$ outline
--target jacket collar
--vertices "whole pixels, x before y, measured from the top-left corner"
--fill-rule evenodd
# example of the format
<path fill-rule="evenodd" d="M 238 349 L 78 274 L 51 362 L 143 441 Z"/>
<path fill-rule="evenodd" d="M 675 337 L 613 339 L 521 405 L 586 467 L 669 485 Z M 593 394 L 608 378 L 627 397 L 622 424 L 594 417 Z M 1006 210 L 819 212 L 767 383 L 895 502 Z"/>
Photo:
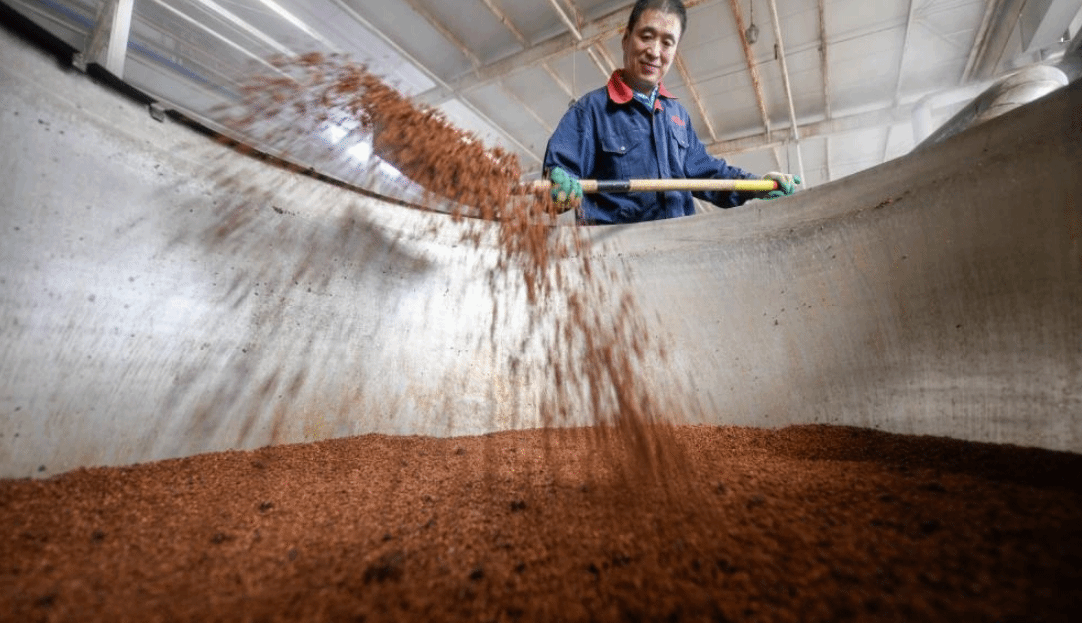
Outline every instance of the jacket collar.
<path fill-rule="evenodd" d="M 608 96 L 615 104 L 625 104 L 631 101 L 634 95 L 633 89 L 623 80 L 621 69 L 617 69 L 610 77 L 607 87 Z M 670 99 L 676 99 L 676 97 L 667 90 L 662 82 L 658 89 L 658 96 Z M 660 109 L 662 106 L 659 100 L 655 102 L 655 109 Z"/>

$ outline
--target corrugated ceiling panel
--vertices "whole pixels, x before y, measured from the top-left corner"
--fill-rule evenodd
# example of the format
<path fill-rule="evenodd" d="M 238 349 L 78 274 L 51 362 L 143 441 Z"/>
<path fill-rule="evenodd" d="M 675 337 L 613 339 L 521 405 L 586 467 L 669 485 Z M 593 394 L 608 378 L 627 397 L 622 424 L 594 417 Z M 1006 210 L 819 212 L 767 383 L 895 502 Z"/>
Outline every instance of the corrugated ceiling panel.
<path fill-rule="evenodd" d="M 575 3 L 587 20 L 597 19 L 614 12 L 626 10 L 629 14 L 630 8 L 635 2 L 632 0 L 576 0 Z"/>
<path fill-rule="evenodd" d="M 797 119 L 820 118 L 824 109 L 823 86 L 819 49 L 815 47 L 787 54 L 786 59 Z"/>
<path fill-rule="evenodd" d="M 689 44 L 710 46 L 714 42 L 724 37 L 736 37 L 736 28 L 727 2 L 719 2 L 713 4 L 701 5 L 688 9 L 688 29 L 680 43 L 681 52 L 686 52 Z"/>
<path fill-rule="evenodd" d="M 825 3 L 824 10 L 828 33 L 828 41 L 832 43 L 839 42 L 872 33 L 895 28 L 904 28 L 908 17 L 909 2 L 893 2 L 878 0 L 871 2 L 855 2 L 847 0 L 829 0 Z"/>
<path fill-rule="evenodd" d="M 818 9 L 815 2 L 784 2 L 778 1 L 778 7 L 779 21 L 784 45 L 786 51 L 814 43 L 817 44 L 819 40 L 819 30 Z M 759 26 L 760 30 L 765 26 L 773 35 L 773 25 L 768 11 L 762 14 L 765 18 Z M 760 14 L 757 9 L 756 17 L 758 23 Z M 769 42 L 775 42 L 772 35 Z"/>
<path fill-rule="evenodd" d="M 556 84 L 548 73 L 539 68 L 532 68 L 515 74 L 504 81 L 507 86 L 516 92 L 521 94 L 534 110 L 554 128 L 568 108 L 570 96 Z M 540 148 L 544 148 L 543 143 Z"/>
<path fill-rule="evenodd" d="M 566 28 L 547 1 L 513 2 L 505 0 L 494 0 L 494 4 L 500 7 L 509 20 L 522 32 L 529 42 L 535 44 L 565 32 Z"/>
<path fill-rule="evenodd" d="M 956 39 L 968 54 L 974 35 L 979 26 L 986 7 L 986 2 L 982 0 L 956 0 L 952 1 L 927 2 L 917 9 L 917 17 L 949 38 Z"/>
<path fill-rule="evenodd" d="M 459 2 L 448 2 L 437 0 L 430 0 L 423 2 L 415 0 L 434 16 L 437 20 L 460 40 L 470 47 L 471 51 L 484 62 L 490 62 L 522 48 L 517 39 L 480 1 L 467 9 Z"/>
<path fill-rule="evenodd" d="M 693 77 L 697 79 L 708 79 L 721 73 L 727 73 L 746 70 L 745 59 L 739 37 L 734 33 L 728 36 L 712 38 L 704 43 L 699 43 L 697 39 L 689 39 L 686 46 L 680 48 L 680 52 L 684 59 Z"/>
<path fill-rule="evenodd" d="M 524 102 L 510 96 L 506 90 L 496 83 L 474 91 L 469 96 L 469 101 L 479 110 L 491 119 L 502 126 L 515 137 L 520 139 L 531 136 L 537 133 L 547 133 L 546 129 L 523 106 Z"/>
<path fill-rule="evenodd" d="M 385 33 L 415 59 L 437 75 L 448 77 L 457 76 L 472 70 L 472 66 L 468 59 L 420 15 L 403 2 L 384 2 L 376 6 L 357 0 L 341 0 L 352 7 L 375 27 Z"/>
<path fill-rule="evenodd" d="M 832 45 L 827 49 L 831 67 L 831 90 L 834 106 L 840 110 L 858 107 L 874 103 L 889 102 L 893 99 L 897 78 L 897 73 L 904 35 L 904 29 L 892 29 L 847 40 Z"/>
<path fill-rule="evenodd" d="M 923 21 L 917 21 L 911 32 L 907 55 L 905 60 L 902 87 L 903 93 L 922 93 L 948 85 L 960 83 L 968 57 L 968 49 L 961 46 L 931 31 Z"/>
<path fill-rule="evenodd" d="M 502 139 L 486 122 L 479 117 L 466 105 L 458 99 L 452 99 L 438 107 L 448 120 L 458 127 L 479 137 L 487 147 L 491 147 L 500 143 Z M 522 164 L 530 164 L 527 160 Z"/>
<path fill-rule="evenodd" d="M 588 92 L 605 85 L 609 76 L 602 73 L 584 50 L 575 53 L 562 56 L 552 61 L 551 66 L 556 73 L 564 78 L 573 91 L 576 99 Z"/>
<path fill-rule="evenodd" d="M 746 74 L 734 73 L 697 84 L 700 94 L 708 104 L 707 108 L 719 137 L 743 136 L 751 133 L 746 130 L 752 128 L 759 131 L 762 127 L 761 118 L 749 78 Z"/>

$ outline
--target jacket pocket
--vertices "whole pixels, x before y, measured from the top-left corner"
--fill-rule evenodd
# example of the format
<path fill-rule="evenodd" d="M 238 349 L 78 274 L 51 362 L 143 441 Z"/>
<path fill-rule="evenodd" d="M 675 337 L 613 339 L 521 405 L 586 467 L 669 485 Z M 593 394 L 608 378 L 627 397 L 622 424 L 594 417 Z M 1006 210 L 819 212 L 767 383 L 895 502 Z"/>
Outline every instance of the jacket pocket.
<path fill-rule="evenodd" d="M 685 149 L 689 146 L 689 139 L 686 127 L 679 126 L 675 124 L 670 124 L 670 135 L 675 146 Z"/>
<path fill-rule="evenodd" d="M 630 141 L 627 137 L 616 134 L 602 137 L 600 147 L 600 156 L 602 160 L 599 164 L 598 169 L 599 177 L 606 176 L 612 179 L 626 179 L 632 177 L 641 177 L 641 172 L 637 171 L 635 163 L 642 158 L 636 158 L 636 150 L 640 141 Z"/>
<path fill-rule="evenodd" d="M 686 127 L 670 123 L 669 126 L 669 154 L 671 175 L 681 177 L 685 175 L 685 167 L 690 141 Z"/>

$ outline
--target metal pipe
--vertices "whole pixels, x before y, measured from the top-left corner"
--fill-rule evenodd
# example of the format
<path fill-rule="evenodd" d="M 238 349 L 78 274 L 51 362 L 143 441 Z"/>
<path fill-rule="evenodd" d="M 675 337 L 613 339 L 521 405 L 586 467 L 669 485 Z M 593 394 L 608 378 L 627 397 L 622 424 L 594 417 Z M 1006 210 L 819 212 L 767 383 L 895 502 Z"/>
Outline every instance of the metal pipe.
<path fill-rule="evenodd" d="M 769 0 L 769 6 L 771 12 L 782 76 L 789 112 L 792 136 L 795 144 L 798 164 L 798 172 L 801 178 L 805 178 L 800 142 L 799 131 L 786 61 L 784 47 L 776 5 L 776 0 Z"/>
<path fill-rule="evenodd" d="M 825 0 L 818 0 L 818 14 L 820 45 L 819 49 L 820 53 L 820 64 L 821 68 L 825 118 L 829 120 L 831 116 L 829 66 L 828 62 L 827 41 L 825 19 Z"/>
<path fill-rule="evenodd" d="M 937 130 L 922 140 L 915 149 L 923 149 L 942 141 L 951 136 L 1037 99 L 1068 84 L 1067 76 L 1060 69 L 1046 65 L 1034 65 L 996 82 L 977 96 Z"/>
<path fill-rule="evenodd" d="M 563 8 L 559 5 L 558 0 L 550 0 L 551 5 L 577 41 L 583 41 L 583 36 L 577 26 Z"/>
<path fill-rule="evenodd" d="M 916 0 L 909 0 L 909 8 L 902 48 L 898 65 L 898 74 L 896 82 L 896 86 L 893 98 L 893 105 L 897 106 L 899 101 L 904 70 L 904 65 L 909 43 L 916 7 Z"/>

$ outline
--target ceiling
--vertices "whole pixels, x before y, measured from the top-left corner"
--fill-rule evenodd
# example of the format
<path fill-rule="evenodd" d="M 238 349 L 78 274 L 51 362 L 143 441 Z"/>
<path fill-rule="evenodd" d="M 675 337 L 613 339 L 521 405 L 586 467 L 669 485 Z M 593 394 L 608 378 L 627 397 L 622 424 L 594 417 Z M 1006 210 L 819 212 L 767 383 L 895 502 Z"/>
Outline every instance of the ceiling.
<path fill-rule="evenodd" d="M 624 0 L 144 0 L 133 1 L 129 38 L 120 59 L 106 62 L 99 37 L 121 41 L 125 30 L 108 19 L 133 0 L 107 0 L 118 8 L 109 14 L 106 0 L 3 0 L 6 4 L 158 102 L 215 129 L 230 132 L 221 110 L 239 100 L 239 85 L 254 73 L 273 71 L 266 59 L 315 51 L 346 53 L 419 102 L 439 108 L 451 122 L 517 154 L 527 175 L 537 177 L 547 139 L 572 100 L 601 85 L 622 61 L 620 38 L 632 2 Z M 997 77 L 1037 62 L 1056 63 L 1077 40 L 1082 20 L 1082 0 L 688 0 L 688 27 L 665 83 L 689 109 L 695 130 L 711 152 L 748 171 L 801 171 L 808 187 L 835 180 L 909 152 L 923 137 L 914 135 L 914 110 L 931 111 L 935 129 Z M 293 157 L 333 176 L 369 186 L 375 185 L 370 147 L 347 126 L 326 128 L 313 138 L 323 153 Z M 753 23 L 759 34 L 752 42 L 745 34 Z M 381 179 L 394 178 L 394 171 L 383 165 Z"/>

